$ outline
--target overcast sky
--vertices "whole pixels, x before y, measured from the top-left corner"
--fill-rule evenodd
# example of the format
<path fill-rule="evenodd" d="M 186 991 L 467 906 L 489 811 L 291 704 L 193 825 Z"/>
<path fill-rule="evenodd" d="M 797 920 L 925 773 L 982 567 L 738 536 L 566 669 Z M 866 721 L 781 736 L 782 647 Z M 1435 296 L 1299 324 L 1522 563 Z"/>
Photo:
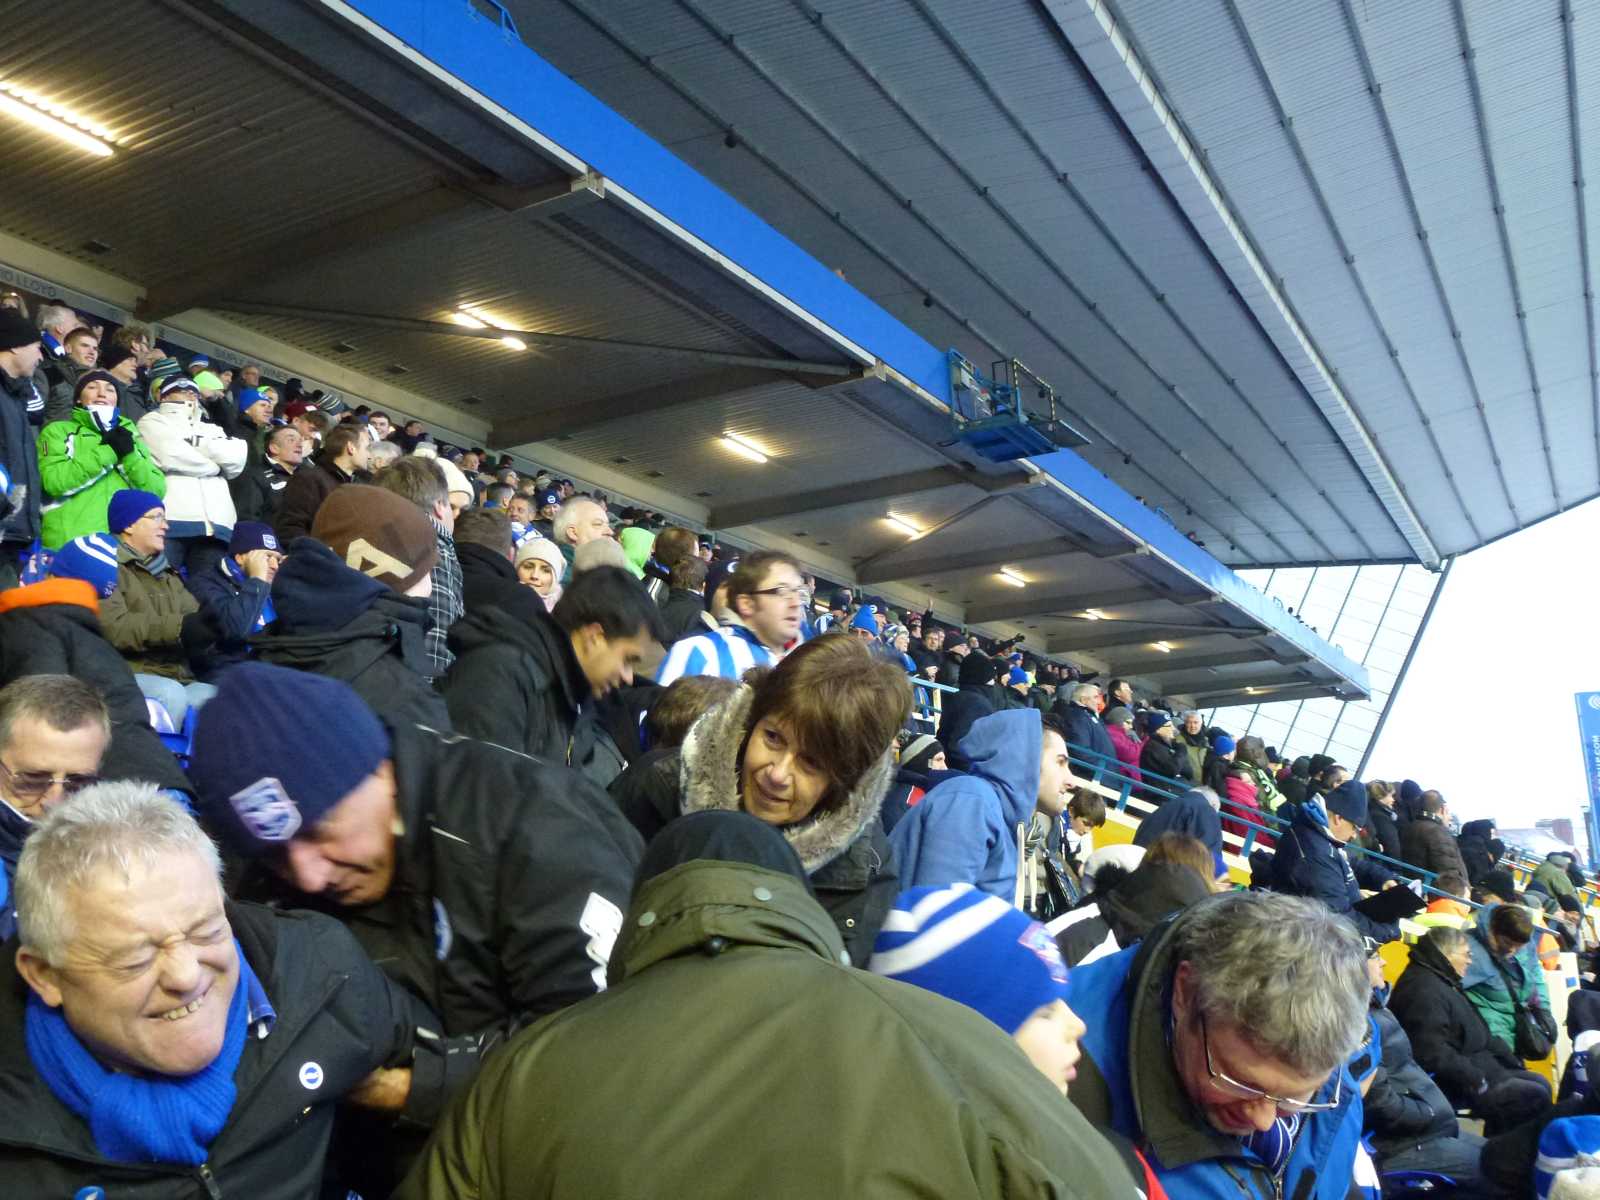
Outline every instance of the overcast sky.
<path fill-rule="evenodd" d="M 1461 820 L 1492 816 L 1505 828 L 1530 828 L 1537 819 L 1571 816 L 1577 826 L 1587 797 L 1573 693 L 1600 689 L 1600 503 L 1592 502 L 1459 558 L 1454 566 L 1367 767 L 1367 778 L 1414 779 L 1425 788 L 1438 788 Z"/>

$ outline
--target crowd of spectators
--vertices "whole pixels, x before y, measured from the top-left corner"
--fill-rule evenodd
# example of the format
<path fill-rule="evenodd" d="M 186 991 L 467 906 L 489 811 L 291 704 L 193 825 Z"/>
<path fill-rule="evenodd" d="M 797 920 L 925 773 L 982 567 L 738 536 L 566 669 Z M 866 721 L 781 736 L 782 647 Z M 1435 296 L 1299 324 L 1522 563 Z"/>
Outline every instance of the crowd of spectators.
<path fill-rule="evenodd" d="M 25 1195 L 484 1198 L 540 1195 L 1243 1196 L 1344 1200 L 1427 1170 L 1465 1196 L 1528 1196 L 1540 1145 L 1600 1117 L 1578 1057 L 1559 1098 L 1536 1066 L 1558 1038 L 1544 970 L 1562 950 L 1592 951 L 1576 863 L 1554 855 L 1519 890 L 1491 822 L 1455 829 L 1444 797 L 1409 782 L 1358 781 L 1330 758 L 1295 759 L 1156 697 L 841 587 L 827 591 L 788 553 L 719 547 L 695 531 L 395 418 L 162 346 L 138 324 L 106 332 L 64 306 L 0 299 L 0 929 L 14 943 L 0 991 L 0 1079 L 15 1116 L 0 1162 Z M 1402 916 L 1425 929 L 1390 992 L 1383 966 Z M 1574 996 L 1569 1032 L 1600 1025 Z"/>

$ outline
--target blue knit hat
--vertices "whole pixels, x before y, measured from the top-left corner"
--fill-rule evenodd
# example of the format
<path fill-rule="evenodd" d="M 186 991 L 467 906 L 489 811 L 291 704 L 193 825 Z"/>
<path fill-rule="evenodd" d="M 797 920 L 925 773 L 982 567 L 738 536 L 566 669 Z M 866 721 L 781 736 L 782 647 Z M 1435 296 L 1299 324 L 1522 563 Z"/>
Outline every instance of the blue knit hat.
<path fill-rule="evenodd" d="M 1030 682 L 1028 676 L 1024 668 L 1019 665 L 1013 665 L 1008 672 L 1007 681 L 1007 685 L 1013 685 Z"/>
<path fill-rule="evenodd" d="M 1157 730 L 1170 723 L 1171 719 L 1167 713 L 1161 710 L 1152 709 L 1147 712 L 1146 719 L 1146 733 L 1153 735 Z"/>
<path fill-rule="evenodd" d="M 221 677 L 218 693 L 200 710 L 189 774 L 205 821 L 243 855 L 255 856 L 281 846 L 298 832 L 310 829 L 379 767 L 391 752 L 389 735 L 381 722 L 348 685 L 329 676 L 248 661 L 232 668 Z M 261 721 L 292 713 L 297 726 L 294 751 L 287 753 L 280 738 L 266 735 Z"/>
<path fill-rule="evenodd" d="M 1043 926 L 1001 899 L 961 882 L 942 888 L 917 888 L 899 895 L 877 938 L 868 969 L 876 974 L 910 983 L 964 1004 L 991 1020 L 1008 1034 L 1013 1034 L 1039 1009 L 1066 998 L 1068 971 L 1055 942 Z"/>
<path fill-rule="evenodd" d="M 50 566 L 51 576 L 77 579 L 90 583 L 101 598 L 109 597 L 115 589 L 118 577 L 118 548 L 116 542 L 106 534 L 91 534 L 71 539 L 56 552 Z"/>
<path fill-rule="evenodd" d="M 151 492 L 135 489 L 123 489 L 112 496 L 108 505 L 108 530 L 113 534 L 118 534 L 142 518 L 153 509 L 164 509 L 164 503 L 161 497 Z"/>
<path fill-rule="evenodd" d="M 255 404 L 265 400 L 270 401 L 271 397 L 265 394 L 258 388 L 242 388 L 237 394 L 236 401 L 239 413 L 243 413 Z"/>
<path fill-rule="evenodd" d="M 860 630 L 870 633 L 873 637 L 877 637 L 879 633 L 873 610 L 870 606 L 862 606 L 857 612 L 850 622 L 850 628 L 854 630 Z"/>
<path fill-rule="evenodd" d="M 1212 740 L 1212 750 L 1219 756 L 1234 752 L 1236 748 L 1236 741 L 1230 735 L 1220 734 Z"/>
<path fill-rule="evenodd" d="M 278 552 L 282 552 L 282 547 L 271 526 L 264 523 L 251 521 L 240 521 L 235 524 L 227 550 L 228 555 L 239 555 L 262 549 Z"/>
<path fill-rule="evenodd" d="M 1325 795 L 1324 806 L 1328 812 L 1338 814 L 1359 827 L 1365 824 L 1368 818 L 1368 798 L 1365 784 L 1353 778 L 1346 781 Z"/>

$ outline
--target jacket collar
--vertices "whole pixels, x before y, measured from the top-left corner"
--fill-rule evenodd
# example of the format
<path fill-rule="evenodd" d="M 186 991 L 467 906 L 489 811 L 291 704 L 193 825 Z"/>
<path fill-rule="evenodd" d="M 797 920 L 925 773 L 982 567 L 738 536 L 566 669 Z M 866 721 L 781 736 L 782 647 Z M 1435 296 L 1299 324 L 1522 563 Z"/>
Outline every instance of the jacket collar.
<path fill-rule="evenodd" d="M 70 606 L 86 610 L 92 614 L 98 614 L 98 595 L 94 587 L 86 581 L 68 578 L 50 578 L 35 584 L 0 591 L 0 613 L 35 607 L 54 606 Z"/>
<path fill-rule="evenodd" d="M 681 776 L 684 812 L 740 809 L 740 763 L 754 691 L 745 683 L 727 700 L 707 711 L 693 726 L 683 746 Z M 863 776 L 843 803 L 819 816 L 781 830 L 810 875 L 846 851 L 876 818 L 894 774 L 892 747 Z"/>

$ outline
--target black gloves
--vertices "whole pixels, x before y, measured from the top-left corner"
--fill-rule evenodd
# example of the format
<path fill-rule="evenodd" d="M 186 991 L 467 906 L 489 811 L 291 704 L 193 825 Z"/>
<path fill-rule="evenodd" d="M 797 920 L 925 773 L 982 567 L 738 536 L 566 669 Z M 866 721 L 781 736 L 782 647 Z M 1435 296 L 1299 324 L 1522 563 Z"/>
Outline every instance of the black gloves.
<path fill-rule="evenodd" d="M 101 436 L 104 444 L 113 450 L 119 461 L 134 452 L 135 445 L 133 431 L 120 423 L 114 428 L 104 431 Z"/>

